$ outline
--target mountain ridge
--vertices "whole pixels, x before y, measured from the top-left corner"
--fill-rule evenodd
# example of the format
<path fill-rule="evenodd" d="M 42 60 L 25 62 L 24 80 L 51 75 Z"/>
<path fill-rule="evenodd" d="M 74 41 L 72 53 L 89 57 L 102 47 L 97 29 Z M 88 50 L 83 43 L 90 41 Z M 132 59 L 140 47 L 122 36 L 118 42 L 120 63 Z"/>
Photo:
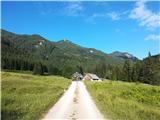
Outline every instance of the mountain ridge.
<path fill-rule="evenodd" d="M 16 34 L 5 30 L 1 30 L 2 41 L 2 55 L 6 56 L 6 55 L 14 58 L 15 56 L 34 57 L 31 59 L 35 60 L 39 59 L 37 60 L 47 61 L 54 66 L 59 68 L 60 67 L 62 68 L 66 66 L 70 66 L 76 69 L 77 66 L 81 66 L 88 70 L 86 71 L 91 71 L 101 64 L 111 65 L 116 66 L 122 67 L 125 60 L 130 60 L 131 62 L 135 62 L 139 60 L 137 59 L 133 59 L 134 57 L 129 58 L 123 55 L 119 56 L 112 54 L 108 54 L 100 50 L 98 50 L 94 48 L 87 48 L 76 44 L 69 40 L 65 39 L 55 42 L 56 41 L 51 41 L 39 35 L 35 34 L 30 35 L 22 34 Z M 11 54 L 14 53 L 15 55 Z"/>
<path fill-rule="evenodd" d="M 59 45 L 57 46 L 62 48 L 61 44 L 62 44 L 64 48 L 65 46 L 65 44 L 67 48 L 67 45 L 66 44 L 71 45 L 69 46 L 73 48 L 73 46 L 79 47 L 83 49 L 88 50 L 88 53 L 92 53 L 93 54 L 94 52 L 104 54 L 107 56 L 120 57 L 122 59 L 130 59 L 134 61 L 138 60 L 138 58 L 134 56 L 129 53 L 125 52 L 120 52 L 118 51 L 120 54 L 120 55 L 115 54 L 115 52 L 118 52 L 116 51 L 114 52 L 109 54 L 103 51 L 95 49 L 95 48 L 84 47 L 74 43 L 71 41 L 67 39 L 60 40 L 56 42 L 57 41 L 51 41 L 41 36 L 42 35 L 34 34 L 29 35 L 27 34 L 17 34 L 12 32 L 6 31 L 8 30 L 1 29 L 1 33 L 8 33 L 10 35 L 14 35 L 23 37 L 24 36 L 29 37 L 34 38 L 34 39 L 39 41 L 40 40 L 48 41 L 54 43 L 55 45 Z M 130 55 L 132 57 L 130 58 L 124 55 L 125 53 Z"/>
<path fill-rule="evenodd" d="M 65 77 L 70 78 L 73 73 L 77 71 L 77 72 L 84 73 L 82 72 L 89 73 L 95 73 L 101 77 L 106 77 L 110 78 L 111 76 L 113 77 L 119 70 L 119 72 L 123 70 L 124 64 L 128 62 L 129 66 L 134 66 L 140 62 L 143 65 L 148 58 L 143 60 L 139 60 L 135 57 L 129 53 L 116 51 L 110 54 L 106 54 L 106 53 L 101 51 L 94 48 L 87 48 L 76 44 L 68 40 L 64 39 L 56 42 L 50 41 L 41 36 L 33 34 L 31 35 L 21 35 L 1 30 L 1 63 L 2 69 L 19 70 L 31 70 L 29 71 L 40 70 L 40 74 L 46 73 L 58 75 L 61 75 Z M 158 65 L 159 55 L 153 58 L 153 59 Z"/>

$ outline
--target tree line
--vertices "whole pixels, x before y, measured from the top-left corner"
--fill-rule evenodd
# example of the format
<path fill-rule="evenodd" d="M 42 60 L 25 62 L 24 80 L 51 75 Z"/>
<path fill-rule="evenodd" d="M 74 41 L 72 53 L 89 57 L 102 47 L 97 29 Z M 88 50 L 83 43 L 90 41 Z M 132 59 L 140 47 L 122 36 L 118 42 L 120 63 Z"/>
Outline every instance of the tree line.
<path fill-rule="evenodd" d="M 160 60 L 158 55 L 156 58 L 152 57 L 150 53 L 149 54 L 148 58 L 145 59 L 141 61 L 137 61 L 136 63 L 132 63 L 130 60 L 126 60 L 124 63 L 123 67 L 119 67 L 115 66 L 116 67 L 109 65 L 104 65 L 106 64 L 98 65 L 101 67 L 97 68 L 96 67 L 95 73 L 101 77 L 104 78 L 112 80 L 118 80 L 130 82 L 140 82 L 155 85 L 160 85 Z M 97 70 L 98 69 L 100 70 Z"/>
<path fill-rule="evenodd" d="M 1 69 L 16 70 L 27 71 L 31 71 L 36 75 L 45 75 L 43 74 L 52 75 L 58 75 L 63 76 L 67 78 L 71 78 L 71 76 L 74 72 L 79 70 L 79 68 L 77 67 L 73 67 L 69 65 L 62 66 L 60 65 L 61 67 L 56 66 L 53 62 L 45 59 L 41 59 L 38 57 L 40 59 L 38 59 L 34 56 L 20 55 L 20 54 L 18 55 L 13 53 L 13 54 L 2 53 L 1 62 Z"/>
<path fill-rule="evenodd" d="M 80 65 L 75 66 L 75 67 L 68 65 L 62 66 L 64 67 L 59 67 L 55 66 L 52 62 L 44 59 L 40 59 L 38 60 L 34 57 L 30 57 L 22 55 L 20 56 L 15 56 L 8 54 L 4 54 L 2 55 L 1 64 L 1 68 L 3 69 L 16 70 L 26 70 L 33 71 L 33 74 L 44 75 L 44 74 L 59 75 L 69 78 L 71 78 L 72 74 L 77 71 L 81 73 L 82 75 L 85 73 L 89 72 L 97 74 L 100 77 L 106 79 L 114 80 L 118 80 L 130 82 L 140 82 L 155 85 L 160 85 L 160 63 L 158 58 L 154 58 L 149 54 L 148 58 L 145 59 L 141 61 L 137 61 L 136 63 L 131 62 L 133 61 L 127 60 L 125 61 L 123 66 L 122 67 L 114 66 L 109 64 L 105 64 L 105 62 L 99 63 L 94 69 L 90 70 L 85 69 L 85 67 Z"/>
<path fill-rule="evenodd" d="M 1 51 L 1 69 L 31 71 L 35 74 L 43 75 L 48 74 L 58 75 L 70 78 L 74 72 L 79 72 L 83 75 L 85 73 L 95 73 L 100 77 L 106 79 L 115 80 L 119 80 L 133 82 L 141 82 L 149 84 L 156 84 L 154 85 L 160 84 L 160 58 L 158 54 L 156 57 L 150 55 L 150 52 L 146 59 L 137 61 L 136 63 L 132 61 L 126 60 L 123 65 L 123 61 L 117 61 L 114 59 L 104 59 L 104 57 L 100 55 L 92 56 L 92 54 L 86 54 L 91 56 L 87 58 L 83 57 L 83 54 L 78 54 L 82 57 L 71 55 L 75 53 L 74 52 L 70 54 L 66 54 L 65 49 L 64 50 L 60 47 L 56 46 L 53 42 L 48 41 L 41 36 L 33 35 L 30 36 L 26 35 L 19 35 L 2 30 Z M 83 53 L 84 49 L 70 49 L 69 53 L 74 50 L 76 50 L 81 53 Z M 63 46 L 70 48 L 70 44 L 66 43 Z"/>

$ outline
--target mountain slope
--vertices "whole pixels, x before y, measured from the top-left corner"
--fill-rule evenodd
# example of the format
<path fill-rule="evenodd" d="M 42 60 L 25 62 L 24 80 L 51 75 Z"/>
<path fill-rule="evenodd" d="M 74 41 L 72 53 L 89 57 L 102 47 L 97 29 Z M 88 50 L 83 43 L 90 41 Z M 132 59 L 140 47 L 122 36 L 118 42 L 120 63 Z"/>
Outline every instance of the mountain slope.
<path fill-rule="evenodd" d="M 116 51 L 112 53 L 109 55 L 119 57 L 125 59 L 129 59 L 133 61 L 137 61 L 138 59 L 138 58 L 130 54 L 131 53 L 123 52 Z"/>
<path fill-rule="evenodd" d="M 65 39 L 57 42 L 50 41 L 46 39 L 39 35 L 34 34 L 32 35 L 21 35 L 6 31 L 7 30 L 1 30 L 1 37 L 2 37 L 1 41 L 2 45 L 2 64 L 6 62 L 6 58 L 10 58 L 15 60 L 18 59 L 22 59 L 26 60 L 27 58 L 28 63 L 36 61 L 40 61 L 44 63 L 46 65 L 50 64 L 62 70 L 66 69 L 66 71 L 74 72 L 77 70 L 77 66 L 79 66 L 83 67 L 84 71 L 89 72 L 94 72 L 94 69 L 101 64 L 109 64 L 115 66 L 122 66 L 125 60 L 129 59 L 134 62 L 138 59 L 128 53 L 126 53 L 132 57 L 129 57 L 115 53 L 111 54 L 107 54 L 99 50 L 97 50 L 93 48 L 87 48 L 83 47 L 71 42 L 71 41 Z"/>

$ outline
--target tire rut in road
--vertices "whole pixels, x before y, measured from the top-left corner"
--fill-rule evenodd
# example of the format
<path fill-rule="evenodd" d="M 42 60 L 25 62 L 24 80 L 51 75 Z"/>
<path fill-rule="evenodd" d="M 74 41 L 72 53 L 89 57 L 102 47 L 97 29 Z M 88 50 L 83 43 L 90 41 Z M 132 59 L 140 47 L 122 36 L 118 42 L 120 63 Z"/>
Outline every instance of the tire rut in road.
<path fill-rule="evenodd" d="M 78 100 L 79 90 L 78 81 L 76 84 L 76 88 L 74 93 L 73 104 L 73 110 L 70 116 L 70 119 L 74 120 L 78 119 L 77 116 L 78 116 L 77 105 L 79 101 Z"/>

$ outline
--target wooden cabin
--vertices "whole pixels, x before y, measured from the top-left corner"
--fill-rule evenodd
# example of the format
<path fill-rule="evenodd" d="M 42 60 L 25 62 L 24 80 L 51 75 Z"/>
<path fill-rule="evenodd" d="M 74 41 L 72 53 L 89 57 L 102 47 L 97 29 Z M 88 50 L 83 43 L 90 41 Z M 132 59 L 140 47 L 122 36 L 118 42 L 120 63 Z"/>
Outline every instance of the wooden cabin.
<path fill-rule="evenodd" d="M 97 81 L 101 79 L 95 74 L 88 73 L 84 76 L 83 80 L 88 80 L 93 81 L 97 80 Z"/>

